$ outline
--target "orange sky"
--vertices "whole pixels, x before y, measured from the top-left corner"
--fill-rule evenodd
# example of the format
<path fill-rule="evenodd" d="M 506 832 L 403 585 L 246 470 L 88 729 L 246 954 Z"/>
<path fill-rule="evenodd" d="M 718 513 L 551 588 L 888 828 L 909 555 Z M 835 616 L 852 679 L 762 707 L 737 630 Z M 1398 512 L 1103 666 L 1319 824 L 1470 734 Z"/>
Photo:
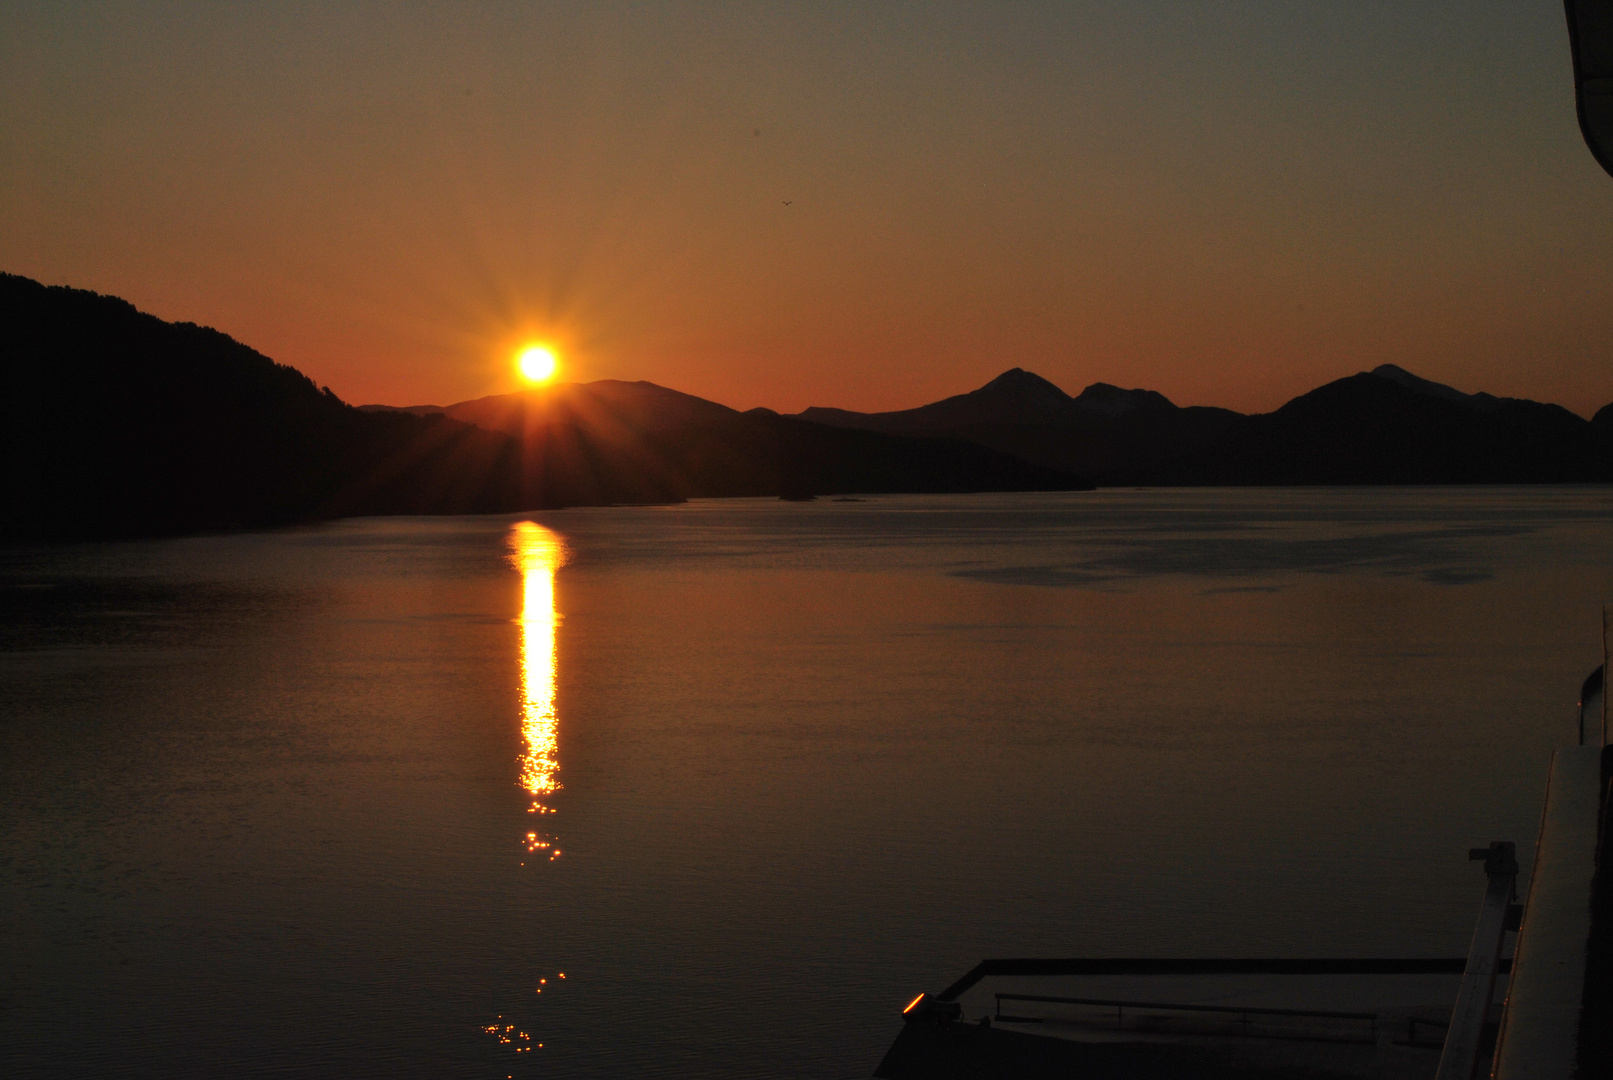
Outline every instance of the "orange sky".
<path fill-rule="evenodd" d="M 446 403 L 514 388 L 511 350 L 534 335 L 559 345 L 568 379 L 643 378 L 740 407 L 897 409 L 973 388 L 1012 365 L 1037 371 L 1073 392 L 1095 380 L 1158 389 L 1178 402 L 1264 411 L 1322 382 L 1388 361 L 1463 389 L 1555 400 L 1586 415 L 1613 399 L 1613 187 L 1578 138 L 1562 7 L 1548 2 L 1257 3 L 915 4 L 443 5 L 7 4 L 0 12 L 0 270 L 119 295 L 162 317 L 212 324 L 359 403 Z"/>

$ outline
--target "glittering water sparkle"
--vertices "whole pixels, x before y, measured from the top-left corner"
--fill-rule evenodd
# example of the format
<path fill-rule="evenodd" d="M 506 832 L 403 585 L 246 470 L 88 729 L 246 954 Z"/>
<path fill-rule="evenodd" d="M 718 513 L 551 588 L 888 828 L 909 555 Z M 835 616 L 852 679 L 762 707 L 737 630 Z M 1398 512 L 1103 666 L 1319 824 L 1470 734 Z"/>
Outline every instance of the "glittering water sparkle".
<path fill-rule="evenodd" d="M 559 788 L 558 723 L 556 708 L 557 632 L 560 616 L 555 607 L 554 578 L 569 556 L 564 542 L 556 532 L 527 520 L 514 524 L 509 535 L 510 558 L 523 577 L 523 604 L 519 623 L 521 627 L 521 695 L 523 750 L 520 762 L 519 784 L 533 797 L 528 811 L 544 816 L 555 811 L 547 801 Z M 545 855 L 551 861 L 561 854 L 552 834 L 534 829 L 524 836 L 528 853 Z"/>

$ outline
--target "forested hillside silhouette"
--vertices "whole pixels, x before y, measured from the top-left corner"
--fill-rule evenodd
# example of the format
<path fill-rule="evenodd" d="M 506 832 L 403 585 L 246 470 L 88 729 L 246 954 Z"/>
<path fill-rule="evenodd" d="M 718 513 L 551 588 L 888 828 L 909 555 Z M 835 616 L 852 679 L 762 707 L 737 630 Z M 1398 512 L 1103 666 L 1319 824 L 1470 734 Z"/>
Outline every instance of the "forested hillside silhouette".
<path fill-rule="evenodd" d="M 512 439 L 443 418 L 361 414 L 301 374 L 216 331 L 187 323 L 168 324 L 116 298 L 0 275 L 0 331 L 4 336 L 6 427 L 5 536 L 46 539 L 146 535 L 269 525 L 348 514 L 474 512 L 510 507 L 519 496 L 519 452 Z"/>

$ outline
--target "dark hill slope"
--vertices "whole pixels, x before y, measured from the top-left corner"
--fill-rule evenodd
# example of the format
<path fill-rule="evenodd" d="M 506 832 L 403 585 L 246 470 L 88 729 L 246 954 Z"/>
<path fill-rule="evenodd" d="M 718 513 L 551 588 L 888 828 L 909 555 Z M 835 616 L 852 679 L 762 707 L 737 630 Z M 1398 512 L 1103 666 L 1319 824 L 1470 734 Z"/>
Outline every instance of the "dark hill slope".
<path fill-rule="evenodd" d="M 1613 403 L 1603 407 L 1591 418 L 1591 436 L 1597 452 L 1603 460 L 1613 463 Z"/>
<path fill-rule="evenodd" d="M 4 449 L 3 537 L 14 539 L 148 535 L 281 523 L 347 514 L 464 512 L 508 508 L 519 502 L 519 454 L 514 440 L 445 418 L 361 414 L 299 374 L 216 331 L 190 324 L 168 324 L 117 299 L 0 274 L 0 369 L 3 373 Z"/>
<path fill-rule="evenodd" d="M 1248 484 L 1412 484 L 1577 482 L 1609 479 L 1607 459 L 1598 449 L 1593 425 L 1559 406 L 1481 394 L 1468 395 L 1388 365 L 1332 382 L 1297 398 L 1272 413 L 1243 418 L 1197 460 L 1179 462 L 1169 479 L 1185 482 Z"/>

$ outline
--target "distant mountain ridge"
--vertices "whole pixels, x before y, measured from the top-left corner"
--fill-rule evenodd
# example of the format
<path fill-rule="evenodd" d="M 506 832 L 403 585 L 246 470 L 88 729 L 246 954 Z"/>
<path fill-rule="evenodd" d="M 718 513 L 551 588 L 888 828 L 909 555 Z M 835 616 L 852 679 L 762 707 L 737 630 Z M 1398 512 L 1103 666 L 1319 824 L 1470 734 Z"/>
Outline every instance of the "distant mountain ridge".
<path fill-rule="evenodd" d="M 1002 424 L 1029 425 L 1065 422 L 1093 416 L 1116 416 L 1176 408 L 1160 393 L 1147 390 L 1126 390 L 1104 383 L 1094 383 L 1074 398 L 1045 378 L 1019 368 L 1012 368 L 976 390 L 908 410 L 871 414 L 815 406 L 797 414 L 800 418 L 822 423 L 908 434 L 929 434 Z"/>
<path fill-rule="evenodd" d="M 1244 418 L 1194 463 L 1184 463 L 1176 472 L 1183 482 L 1200 482 L 1199 477 L 1214 477 L 1216 482 L 1257 483 L 1405 484 L 1587 482 L 1613 480 L 1613 444 L 1606 429 L 1557 405 L 1482 394 L 1466 394 L 1387 365 L 1321 386 L 1271 413 Z"/>
<path fill-rule="evenodd" d="M 1613 404 L 1588 421 L 1556 405 L 1461 391 L 1386 364 L 1324 385 L 1266 414 L 1247 415 L 1215 407 L 1179 406 L 1157 391 L 1093 383 L 1073 397 L 1048 379 L 1013 367 L 975 390 L 906 410 L 878 413 L 813 406 L 792 418 L 818 425 L 898 437 L 959 440 L 1107 485 L 1390 484 L 1613 482 Z M 605 381 L 564 390 L 541 405 L 532 396 L 506 395 L 440 407 L 412 408 L 519 435 L 534 417 L 608 428 L 621 410 L 647 415 L 661 409 L 707 425 L 733 423 L 738 416 L 778 416 L 765 409 L 747 414 L 646 383 Z M 706 476 L 708 490 L 733 491 L 733 483 Z"/>
<path fill-rule="evenodd" d="M 303 375 L 212 329 L 156 319 L 115 298 L 0 274 L 0 366 L 5 414 L 1 540 L 51 540 L 170 534 L 368 514 L 481 513 L 726 496 L 806 497 L 840 493 L 1082 490 L 1093 484 L 1361 484 L 1613 482 L 1613 404 L 1588 421 L 1556 405 L 1454 390 L 1389 364 L 1328 383 L 1264 415 L 1176 405 L 1155 391 L 1094 383 L 1073 397 L 1046 379 L 1015 367 L 973 391 L 907 410 L 870 414 L 818 407 L 790 417 L 763 408 L 744 412 L 650 383 L 603 380 L 435 406 L 353 408 Z"/>
<path fill-rule="evenodd" d="M 647 490 L 701 497 L 1002 490 L 1078 490 L 1092 486 L 1083 478 L 1053 467 L 1033 465 L 965 439 L 911 436 L 825 425 L 759 408 L 745 412 L 644 381 L 601 380 L 584 384 L 566 383 L 443 406 L 408 406 L 407 412 L 439 412 L 449 418 L 515 437 L 530 449 L 540 445 L 546 431 L 585 430 L 598 444 L 608 446 Z M 364 410 L 383 410 L 390 407 L 370 405 Z"/>
<path fill-rule="evenodd" d="M 1039 376 L 1015 367 L 974 391 L 908 410 L 871 414 L 824 408 L 807 408 L 800 417 L 868 431 L 963 438 L 1033 462 L 1078 472 L 1103 485 L 1348 484 L 1598 482 L 1613 480 L 1613 404 L 1586 421 L 1560 406 L 1481 393 L 1467 394 L 1389 364 L 1324 385 L 1268 414 L 1246 415 L 1219 408 L 1179 407 L 1157 392 L 1093 383 L 1074 398 Z"/>
<path fill-rule="evenodd" d="M 0 539 L 16 541 L 154 536 L 373 514 L 445 514 L 508 512 L 576 505 L 676 501 L 697 496 L 1073 489 L 1091 486 L 1081 478 L 957 439 L 913 439 L 819 425 L 760 410 L 748 414 L 647 383 L 605 383 L 484 399 L 446 408 L 355 409 L 299 373 L 212 329 L 157 319 L 115 298 L 0 274 L 0 405 L 4 410 Z"/>

